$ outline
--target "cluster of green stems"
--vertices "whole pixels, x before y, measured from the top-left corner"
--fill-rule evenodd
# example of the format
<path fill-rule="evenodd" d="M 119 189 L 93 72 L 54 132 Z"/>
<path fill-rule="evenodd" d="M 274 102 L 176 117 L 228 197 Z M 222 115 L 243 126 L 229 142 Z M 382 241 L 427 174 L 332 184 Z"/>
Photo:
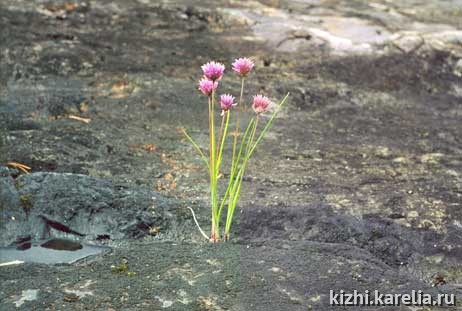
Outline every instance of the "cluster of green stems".
<path fill-rule="evenodd" d="M 183 132 L 188 139 L 199 153 L 209 171 L 211 215 L 211 235 L 207 236 L 195 220 L 203 236 L 212 242 L 217 242 L 221 240 L 221 224 L 223 211 L 226 206 L 226 220 L 223 233 L 223 240 L 228 240 L 235 210 L 241 193 L 243 179 L 247 166 L 249 160 L 261 140 L 270 127 L 276 115 L 280 110 L 288 98 L 289 94 L 285 96 L 274 111 L 264 127 L 257 136 L 256 134 L 261 116 L 258 112 L 251 118 L 246 128 L 242 134 L 240 132 L 240 119 L 242 110 L 246 110 L 243 106 L 243 98 L 245 77 L 241 77 L 241 82 L 240 97 L 236 108 L 224 111 L 221 115 L 221 122 L 217 136 L 215 121 L 215 91 L 214 89 L 208 99 L 209 127 L 209 155 L 207 158 L 195 141 L 184 131 Z M 232 154 L 229 178 L 225 192 L 221 197 L 218 192 L 220 175 L 220 169 L 222 164 L 224 147 L 228 137 L 228 130 L 230 126 L 230 116 L 233 110 L 237 110 L 236 114 L 235 129 L 231 136 L 233 137 L 232 148 Z"/>

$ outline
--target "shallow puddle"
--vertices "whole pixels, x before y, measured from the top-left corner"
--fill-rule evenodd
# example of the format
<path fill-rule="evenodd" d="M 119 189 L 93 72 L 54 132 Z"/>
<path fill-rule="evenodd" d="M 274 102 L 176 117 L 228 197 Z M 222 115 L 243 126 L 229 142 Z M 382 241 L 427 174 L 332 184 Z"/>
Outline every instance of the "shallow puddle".
<path fill-rule="evenodd" d="M 106 253 L 110 251 L 109 247 L 100 246 L 85 244 L 76 241 L 61 239 L 52 239 L 49 240 L 33 242 L 27 241 L 19 245 L 0 248 L 0 264 L 15 261 L 21 261 L 29 263 L 60 264 L 71 264 L 87 257 Z"/>

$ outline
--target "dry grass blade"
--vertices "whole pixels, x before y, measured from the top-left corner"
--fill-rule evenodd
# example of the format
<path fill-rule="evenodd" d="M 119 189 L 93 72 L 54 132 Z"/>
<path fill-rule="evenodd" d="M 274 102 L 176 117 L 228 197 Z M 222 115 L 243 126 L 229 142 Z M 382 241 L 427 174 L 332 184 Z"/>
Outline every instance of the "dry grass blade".
<path fill-rule="evenodd" d="M 90 124 L 91 120 L 90 118 L 84 118 L 72 115 L 69 115 L 68 118 L 79 121 L 83 122 L 88 124 L 89 122 Z"/>
<path fill-rule="evenodd" d="M 25 262 L 23 261 L 16 260 L 8 262 L 0 263 L 0 267 L 8 266 L 13 265 L 17 265 L 22 264 Z"/>
<path fill-rule="evenodd" d="M 27 165 L 16 162 L 9 162 L 5 165 L 16 168 L 20 170 L 25 173 L 29 173 L 29 170 L 31 170 L 31 167 L 27 166 Z"/>

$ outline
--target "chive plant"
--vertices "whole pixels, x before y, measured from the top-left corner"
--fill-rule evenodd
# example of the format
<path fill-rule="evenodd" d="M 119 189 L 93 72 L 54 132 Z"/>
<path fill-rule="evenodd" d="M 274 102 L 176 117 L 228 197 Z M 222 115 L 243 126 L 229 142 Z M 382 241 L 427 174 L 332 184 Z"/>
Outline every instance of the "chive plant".
<path fill-rule="evenodd" d="M 195 216 L 194 211 L 190 209 L 194 219 L 202 235 L 211 242 L 217 242 L 223 239 L 228 240 L 235 210 L 241 194 L 243 178 L 249 161 L 256 148 L 272 124 L 275 117 L 285 103 L 289 94 L 284 97 L 274 110 L 270 117 L 262 127 L 261 115 L 270 109 L 270 101 L 267 97 L 260 94 L 253 97 L 252 107 L 255 112 L 248 122 L 243 133 L 239 133 L 241 126 L 240 121 L 241 113 L 246 111 L 243 107 L 243 102 L 245 79 L 254 67 L 254 63 L 248 58 L 240 58 L 233 61 L 232 68 L 240 77 L 241 84 L 239 100 L 235 103 L 235 97 L 229 94 L 224 94 L 220 96 L 219 104 L 216 98 L 216 92 L 225 70 L 225 66 L 217 62 L 208 62 L 202 66 L 203 77 L 199 82 L 199 90 L 208 97 L 209 135 L 209 151 L 207 156 L 194 140 L 183 129 L 183 133 L 200 155 L 209 173 L 211 216 L 211 233 L 209 237 L 200 227 Z M 232 136 L 232 152 L 229 176 L 224 193 L 220 195 L 218 189 L 220 171 L 222 164 L 224 147 L 228 140 L 228 136 Z M 229 135 L 230 120 L 231 115 L 235 116 L 234 132 Z M 217 119 L 216 106 L 221 109 L 221 113 Z M 226 211 L 224 229 L 220 227 Z"/>

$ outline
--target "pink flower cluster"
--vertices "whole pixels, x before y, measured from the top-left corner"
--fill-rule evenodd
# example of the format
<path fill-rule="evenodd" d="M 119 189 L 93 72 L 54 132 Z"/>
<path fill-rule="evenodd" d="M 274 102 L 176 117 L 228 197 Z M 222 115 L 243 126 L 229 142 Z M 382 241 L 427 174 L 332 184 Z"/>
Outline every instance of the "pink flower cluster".
<path fill-rule="evenodd" d="M 256 95 L 255 97 L 254 95 L 252 107 L 257 114 L 260 114 L 268 110 L 270 103 L 270 99 L 269 101 L 268 97 L 261 95 Z"/>
<path fill-rule="evenodd" d="M 222 64 L 217 62 L 212 61 L 205 64 L 201 67 L 204 75 L 207 79 L 214 81 L 217 81 L 221 79 L 223 75 L 225 68 L 226 67 Z"/>
<path fill-rule="evenodd" d="M 205 95 L 211 97 L 218 87 L 218 83 L 222 78 L 224 73 L 225 67 L 222 63 L 212 61 L 201 66 L 203 77 L 199 82 L 199 90 Z M 247 76 L 252 70 L 255 64 L 248 58 L 238 58 L 233 62 L 232 67 L 233 71 L 234 71 L 243 78 Z M 266 97 L 262 95 L 256 95 L 253 99 L 252 107 L 257 114 L 260 114 L 268 110 L 271 101 Z M 229 110 L 237 104 L 234 101 L 234 96 L 227 94 L 223 94 L 220 98 L 220 104 L 223 112 Z"/>
<path fill-rule="evenodd" d="M 211 96 L 213 92 L 217 89 L 218 85 L 218 81 L 222 78 L 225 68 L 223 64 L 216 62 L 212 61 L 205 64 L 201 67 L 203 72 L 203 78 L 199 82 L 199 89 L 203 94 L 207 96 Z"/>
<path fill-rule="evenodd" d="M 221 98 L 220 105 L 221 103 L 221 109 L 224 111 L 226 111 L 230 109 L 234 106 L 235 106 L 234 101 L 235 97 L 231 95 L 227 94 L 223 94 L 220 98 Z"/>
<path fill-rule="evenodd" d="M 204 95 L 209 96 L 213 93 L 212 92 L 216 90 L 218 86 L 218 82 L 216 82 L 209 80 L 205 78 L 202 78 L 199 82 L 199 89 Z"/>
<path fill-rule="evenodd" d="M 246 58 L 238 58 L 233 62 L 232 67 L 233 70 L 243 77 L 244 77 L 253 69 L 254 65 L 254 64 L 250 59 Z"/>

